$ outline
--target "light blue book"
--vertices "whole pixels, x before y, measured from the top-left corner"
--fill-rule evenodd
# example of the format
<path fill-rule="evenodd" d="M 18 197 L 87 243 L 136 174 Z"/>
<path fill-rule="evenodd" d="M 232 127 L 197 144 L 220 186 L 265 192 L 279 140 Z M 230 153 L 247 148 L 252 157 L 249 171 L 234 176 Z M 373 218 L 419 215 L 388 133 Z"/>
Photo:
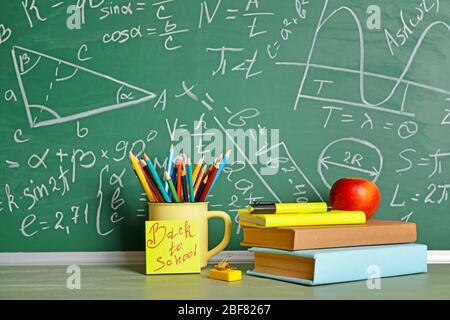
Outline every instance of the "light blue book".
<path fill-rule="evenodd" d="M 252 248 L 248 249 L 255 254 L 255 270 L 246 271 L 250 275 L 257 276 L 307 285 L 317 285 L 362 280 L 377 277 L 388 277 L 427 272 L 427 246 L 420 244 L 395 244 L 391 245 L 366 246 L 339 248 L 290 251 L 264 248 Z M 258 272 L 258 270 L 265 270 L 268 272 Z M 288 258 L 283 261 L 279 258 Z M 297 257 L 300 259 L 294 259 L 290 257 Z M 301 276 L 291 276 L 296 274 Z"/>

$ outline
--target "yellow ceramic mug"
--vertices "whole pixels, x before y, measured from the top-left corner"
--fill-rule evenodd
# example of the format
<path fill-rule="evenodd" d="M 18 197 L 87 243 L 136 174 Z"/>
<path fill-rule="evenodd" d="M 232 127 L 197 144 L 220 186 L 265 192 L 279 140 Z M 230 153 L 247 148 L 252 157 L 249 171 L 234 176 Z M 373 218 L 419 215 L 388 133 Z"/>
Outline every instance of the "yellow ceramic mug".
<path fill-rule="evenodd" d="M 231 219 L 227 213 L 222 211 L 208 211 L 208 202 L 187 203 L 148 203 L 149 207 L 149 220 L 198 220 L 200 232 L 200 250 L 201 266 L 202 268 L 206 267 L 209 260 L 227 246 L 230 240 L 231 234 L 231 228 L 232 224 Z M 208 250 L 208 218 L 220 218 L 224 220 L 225 227 L 223 239 L 217 246 L 210 250 Z"/>

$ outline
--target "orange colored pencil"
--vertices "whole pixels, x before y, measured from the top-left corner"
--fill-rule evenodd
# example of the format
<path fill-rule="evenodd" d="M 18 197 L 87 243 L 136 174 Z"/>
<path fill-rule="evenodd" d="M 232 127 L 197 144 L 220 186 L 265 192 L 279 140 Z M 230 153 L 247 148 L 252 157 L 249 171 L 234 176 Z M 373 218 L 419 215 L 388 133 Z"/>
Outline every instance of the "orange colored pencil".
<path fill-rule="evenodd" d="M 207 183 L 199 199 L 200 202 L 203 202 L 206 198 L 213 181 L 218 170 L 219 166 L 219 162 L 216 162 L 209 175 L 207 178 L 208 178 Z"/>
<path fill-rule="evenodd" d="M 197 191 L 206 173 L 206 165 L 204 165 L 197 176 L 197 179 L 194 186 L 194 199 L 197 195 Z"/>

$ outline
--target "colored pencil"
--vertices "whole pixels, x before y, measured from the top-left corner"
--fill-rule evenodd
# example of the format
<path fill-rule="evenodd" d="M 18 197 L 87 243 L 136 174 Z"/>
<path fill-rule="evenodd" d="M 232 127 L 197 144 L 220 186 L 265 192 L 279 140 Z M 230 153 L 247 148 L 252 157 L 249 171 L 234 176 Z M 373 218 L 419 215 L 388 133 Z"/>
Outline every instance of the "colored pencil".
<path fill-rule="evenodd" d="M 208 194 L 211 187 L 213 181 L 217 172 L 219 167 L 219 163 L 217 161 L 216 163 L 211 171 L 210 175 L 208 176 L 208 180 L 206 185 L 199 199 L 200 202 L 204 202 Z"/>
<path fill-rule="evenodd" d="M 202 194 L 206 185 L 208 180 L 208 176 L 205 176 L 205 177 L 199 187 L 198 192 L 196 196 L 196 201 L 199 201 L 201 196 L 202 196 Z"/>
<path fill-rule="evenodd" d="M 172 170 L 171 179 L 175 187 L 175 192 L 176 190 L 176 185 L 177 175 L 177 171 L 175 167 L 175 166 L 176 165 L 172 166 Z M 172 197 L 173 199 L 173 195 L 172 193 Z"/>
<path fill-rule="evenodd" d="M 188 190 L 187 181 L 186 170 L 185 166 L 183 166 L 182 173 L 182 182 L 183 194 L 184 202 L 189 202 Z"/>
<path fill-rule="evenodd" d="M 194 188 L 194 202 L 196 197 L 197 196 L 199 187 L 206 173 L 206 169 L 207 165 L 205 164 L 201 170 L 196 180 L 196 182 Z"/>
<path fill-rule="evenodd" d="M 164 200 L 161 195 L 152 177 L 149 169 L 145 161 L 141 159 L 139 161 L 142 168 L 145 174 L 145 176 L 149 185 L 151 190 L 153 193 L 155 197 L 158 202 L 164 202 Z"/>
<path fill-rule="evenodd" d="M 210 190 L 212 189 L 222 171 L 227 163 L 228 160 L 231 153 L 231 150 L 228 150 L 220 163 L 220 164 L 219 168 L 211 185 Z"/>
<path fill-rule="evenodd" d="M 176 190 L 172 180 L 168 172 L 166 170 L 165 175 L 165 179 L 168 183 L 170 189 L 175 202 L 180 202 L 180 199 L 178 198 Z"/>
<path fill-rule="evenodd" d="M 155 182 L 165 202 L 171 202 L 171 200 L 168 195 L 164 188 L 161 180 L 155 168 L 150 160 L 150 159 L 144 152 L 144 158 Z"/>
<path fill-rule="evenodd" d="M 199 174 L 203 164 L 204 160 L 204 156 L 202 156 L 197 163 L 193 171 L 192 175 L 192 179 L 193 183 L 195 183 L 198 175 Z"/>
<path fill-rule="evenodd" d="M 209 165 L 207 171 L 206 169 L 205 177 L 210 175 L 211 172 L 213 167 L 214 167 L 214 164 L 210 164 L 212 165 Z"/>
<path fill-rule="evenodd" d="M 166 169 L 165 171 L 169 172 L 169 175 L 172 171 L 174 155 L 174 149 L 173 144 L 172 144 L 169 151 L 166 165 Z M 169 191 L 169 186 L 167 181 L 164 181 L 164 188 L 168 194 Z"/>
<path fill-rule="evenodd" d="M 222 160 L 223 156 L 222 152 L 217 158 L 216 156 L 214 163 L 213 161 L 214 166 L 215 164 L 220 162 Z"/>
<path fill-rule="evenodd" d="M 174 154 L 174 148 L 173 143 L 170 147 L 166 162 L 164 166 L 164 173 L 162 179 L 158 174 L 154 165 L 146 153 L 143 153 L 143 159 L 139 159 L 131 150 L 129 153 L 130 159 L 135 173 L 145 192 L 150 202 L 204 202 L 214 186 L 228 162 L 231 152 L 229 149 L 225 155 L 221 154 L 215 158 L 211 164 L 206 164 L 204 155 L 199 159 L 194 167 L 190 158 L 187 154 L 184 162 L 182 149 L 176 158 Z"/>
<path fill-rule="evenodd" d="M 129 155 L 130 159 L 135 172 L 150 202 L 156 202 L 156 199 L 148 184 L 143 171 L 137 159 L 131 151 L 130 150 Z"/>
<path fill-rule="evenodd" d="M 172 199 L 172 194 L 169 186 L 169 190 L 167 192 L 168 196 Z M 171 176 L 172 172 L 172 171 L 168 174 Z M 164 179 L 164 183 L 166 183 L 165 177 Z M 165 170 L 164 172 L 166 172 Z"/>
<path fill-rule="evenodd" d="M 220 155 L 216 157 L 211 165 L 209 165 L 208 171 L 206 173 L 207 176 L 209 176 L 212 170 L 216 164 L 217 163 L 219 162 L 222 157 L 222 154 L 220 154 Z"/>
<path fill-rule="evenodd" d="M 181 152 L 178 157 L 177 168 L 177 178 L 176 182 L 177 194 L 180 199 L 182 199 L 182 182 L 181 178 L 182 172 L 182 161 L 183 163 Z"/>
<path fill-rule="evenodd" d="M 189 190 L 189 194 L 190 202 L 195 202 L 194 194 L 194 190 L 193 185 L 194 185 L 193 181 L 192 168 L 191 161 L 189 157 L 187 157 L 186 165 L 187 175 L 187 179 Z"/>

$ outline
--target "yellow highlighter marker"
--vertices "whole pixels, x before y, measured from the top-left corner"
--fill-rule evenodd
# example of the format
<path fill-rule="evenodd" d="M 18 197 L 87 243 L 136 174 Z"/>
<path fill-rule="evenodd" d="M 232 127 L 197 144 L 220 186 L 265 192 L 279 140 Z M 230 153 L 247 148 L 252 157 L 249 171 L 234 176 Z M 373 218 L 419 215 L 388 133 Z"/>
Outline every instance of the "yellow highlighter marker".
<path fill-rule="evenodd" d="M 248 207 L 248 212 L 252 214 L 276 214 L 299 213 L 320 213 L 327 212 L 328 208 L 327 203 L 323 202 L 306 202 L 304 203 L 260 203 L 250 204 Z"/>

